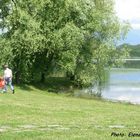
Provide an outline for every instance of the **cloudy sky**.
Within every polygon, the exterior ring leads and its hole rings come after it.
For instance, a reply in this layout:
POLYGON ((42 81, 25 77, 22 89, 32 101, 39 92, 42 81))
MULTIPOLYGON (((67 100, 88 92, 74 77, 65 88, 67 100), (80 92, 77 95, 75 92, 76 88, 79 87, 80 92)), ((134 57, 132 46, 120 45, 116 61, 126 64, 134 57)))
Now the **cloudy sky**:
POLYGON ((116 5, 115 6, 116 11, 118 16, 119 16, 120 19, 124 20, 128 20, 130 23, 132 27, 132 29, 128 34, 127 38, 124 42, 132 44, 140 44, 140 0, 115 0, 116 5))

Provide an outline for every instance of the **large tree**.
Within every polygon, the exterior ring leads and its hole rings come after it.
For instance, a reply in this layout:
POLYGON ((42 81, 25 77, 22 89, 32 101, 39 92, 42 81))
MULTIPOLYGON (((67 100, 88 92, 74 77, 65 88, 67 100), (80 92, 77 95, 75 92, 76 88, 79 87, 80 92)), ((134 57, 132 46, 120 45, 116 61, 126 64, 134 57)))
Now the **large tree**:
POLYGON ((15 69, 16 78, 19 82, 19 79, 30 80, 32 79, 34 74, 40 73, 42 77, 43 82, 46 72, 61 71, 66 74, 66 76, 73 80, 76 85, 81 86, 89 85, 93 82, 99 84, 102 78, 105 66, 109 65, 110 59, 114 59, 110 56, 116 57, 115 45, 116 41, 120 38, 122 34, 125 34, 127 27, 122 24, 117 17, 114 11, 113 6, 114 5, 113 0, 44 0, 39 0, 41 1, 33 0, 12 0, 4 0, 1 7, 1 22, 0 27, 7 29, 7 32, 2 34, 1 49, 4 50, 4 44, 9 51, 6 53, 11 59, 4 59, 4 61, 9 61, 15 69))

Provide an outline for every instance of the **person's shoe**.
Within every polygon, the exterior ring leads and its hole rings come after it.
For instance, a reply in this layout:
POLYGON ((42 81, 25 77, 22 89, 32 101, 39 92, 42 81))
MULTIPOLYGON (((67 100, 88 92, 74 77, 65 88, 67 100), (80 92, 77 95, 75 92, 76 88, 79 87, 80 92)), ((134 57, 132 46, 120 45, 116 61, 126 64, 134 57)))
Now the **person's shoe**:
POLYGON ((13 90, 12 92, 14 95, 15 91, 15 90, 13 90))

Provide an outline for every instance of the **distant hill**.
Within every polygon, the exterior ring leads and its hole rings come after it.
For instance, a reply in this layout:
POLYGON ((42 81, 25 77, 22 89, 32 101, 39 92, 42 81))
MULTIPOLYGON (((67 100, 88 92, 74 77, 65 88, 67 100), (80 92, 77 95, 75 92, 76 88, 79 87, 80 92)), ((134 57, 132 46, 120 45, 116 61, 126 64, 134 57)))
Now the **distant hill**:
POLYGON ((121 40, 120 43, 121 44, 128 43, 134 45, 140 44, 140 29, 131 29, 128 33, 125 39, 121 40))
POLYGON ((120 48, 125 46, 126 47, 130 49, 130 57, 140 57, 140 44, 136 45, 124 44, 123 44, 119 46, 120 48))
MULTIPOLYGON (((140 58, 140 44, 136 45, 124 44, 119 46, 118 47, 118 48, 127 47, 130 51, 130 58, 134 59, 135 58, 140 58)), ((127 60, 124 64, 124 67, 127 68, 136 68, 140 69, 140 61, 134 61, 130 60, 132 61, 127 60)))

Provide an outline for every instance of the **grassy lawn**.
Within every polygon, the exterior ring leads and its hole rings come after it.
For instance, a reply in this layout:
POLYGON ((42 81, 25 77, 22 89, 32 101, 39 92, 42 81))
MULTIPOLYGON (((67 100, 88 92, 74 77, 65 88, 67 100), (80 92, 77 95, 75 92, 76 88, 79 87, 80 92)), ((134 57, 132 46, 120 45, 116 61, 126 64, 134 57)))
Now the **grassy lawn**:
POLYGON ((135 140, 140 139, 140 137, 128 137, 129 132, 138 133, 140 134, 140 106, 136 105, 117 103, 107 102, 107 101, 84 99, 71 97, 66 94, 62 94, 48 93, 47 90, 42 90, 31 87, 24 88, 16 87, 16 94, 0 94, 0 140, 112 140, 116 140, 120 139, 127 140, 133 139, 135 140), (116 137, 111 135, 112 132, 124 134, 124 136, 120 136, 116 137))

